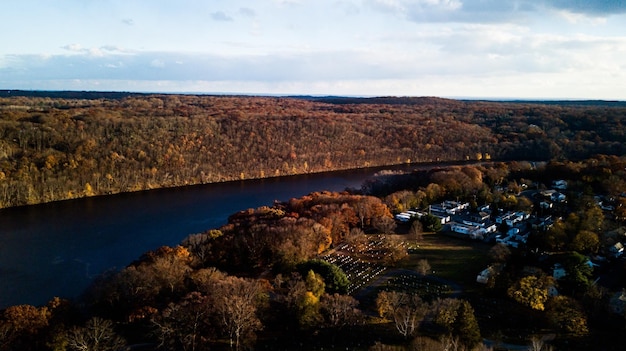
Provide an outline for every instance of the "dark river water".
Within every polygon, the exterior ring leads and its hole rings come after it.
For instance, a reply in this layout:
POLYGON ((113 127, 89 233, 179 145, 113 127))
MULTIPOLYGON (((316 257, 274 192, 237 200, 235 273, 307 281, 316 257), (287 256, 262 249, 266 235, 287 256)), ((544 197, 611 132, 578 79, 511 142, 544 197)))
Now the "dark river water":
MULTIPOLYGON (((240 210, 273 204, 275 200, 283 201, 319 190, 341 191, 347 188, 360 188, 364 181, 380 169, 362 169, 349 171, 195 186, 89 198, 32 206, 0 210, 0 308, 18 304, 44 304, 55 296, 67 298, 76 297, 87 287, 94 277, 109 269, 122 268, 147 251, 166 245, 175 245, 181 242, 187 235, 218 227, 226 223, 228 216, 240 210)), ((385 169, 412 169, 416 166, 396 166, 385 169)))

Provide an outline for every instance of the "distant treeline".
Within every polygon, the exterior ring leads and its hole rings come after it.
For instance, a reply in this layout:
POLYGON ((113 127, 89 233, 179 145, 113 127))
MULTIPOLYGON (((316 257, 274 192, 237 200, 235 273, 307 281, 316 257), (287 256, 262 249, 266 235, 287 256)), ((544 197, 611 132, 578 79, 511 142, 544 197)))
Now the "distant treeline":
POLYGON ((611 105, 558 105, 451 100, 436 98, 292 98, 188 95, 153 95, 129 93, 51 92, 23 92, 1 91, 0 98, 0 207, 25 205, 88 196, 203 183, 278 176, 405 163, 490 159, 499 160, 525 160, 584 159, 596 154, 621 155, 626 153, 625 135, 626 107, 611 105))

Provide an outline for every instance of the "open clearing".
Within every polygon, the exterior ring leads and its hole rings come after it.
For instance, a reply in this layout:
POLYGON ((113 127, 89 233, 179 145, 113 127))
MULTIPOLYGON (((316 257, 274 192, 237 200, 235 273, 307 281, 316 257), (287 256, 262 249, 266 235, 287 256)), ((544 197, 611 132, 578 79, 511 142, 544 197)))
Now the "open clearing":
POLYGON ((423 234, 422 239, 411 242, 409 246, 411 253, 408 260, 402 262, 402 268, 413 269, 417 266, 417 262, 422 259, 426 259, 431 267, 431 274, 438 277, 458 283, 466 290, 472 290, 477 286, 476 279, 477 274, 489 265, 488 252, 492 245, 477 241, 471 241, 447 236, 443 234, 431 233, 423 234))

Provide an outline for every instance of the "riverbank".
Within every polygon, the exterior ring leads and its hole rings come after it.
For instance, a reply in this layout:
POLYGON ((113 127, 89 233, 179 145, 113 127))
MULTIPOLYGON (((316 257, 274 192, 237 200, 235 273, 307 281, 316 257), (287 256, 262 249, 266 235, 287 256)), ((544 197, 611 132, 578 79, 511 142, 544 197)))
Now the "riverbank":
POLYGON ((364 181, 374 175, 380 169, 361 169, 355 170, 246 181, 240 181, 173 188, 70 200, 37 205, 17 207, 0 210, 0 237, 3 243, 0 247, 0 273, 3 283, 0 287, 0 308, 18 304, 42 305, 54 296, 72 298, 81 293, 95 277, 108 270, 122 268, 147 251, 166 245, 177 245, 187 236, 226 224, 227 217, 241 210, 267 205, 271 206, 275 201, 284 201, 316 191, 342 191, 348 188, 360 188, 364 181))

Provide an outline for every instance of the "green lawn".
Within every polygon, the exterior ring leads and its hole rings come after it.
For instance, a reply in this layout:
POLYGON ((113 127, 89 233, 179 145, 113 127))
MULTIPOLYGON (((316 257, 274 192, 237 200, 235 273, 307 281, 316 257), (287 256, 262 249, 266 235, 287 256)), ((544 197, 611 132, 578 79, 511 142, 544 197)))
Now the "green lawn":
POLYGON ((404 261, 401 265, 405 268, 414 269, 418 261, 422 259, 428 260, 434 275, 457 283, 467 290, 472 290, 477 287, 476 278, 479 272, 486 268, 489 263, 488 252, 491 246, 482 242, 456 238, 440 234, 433 233, 423 235, 423 239, 410 243, 411 253, 408 260, 404 261))

